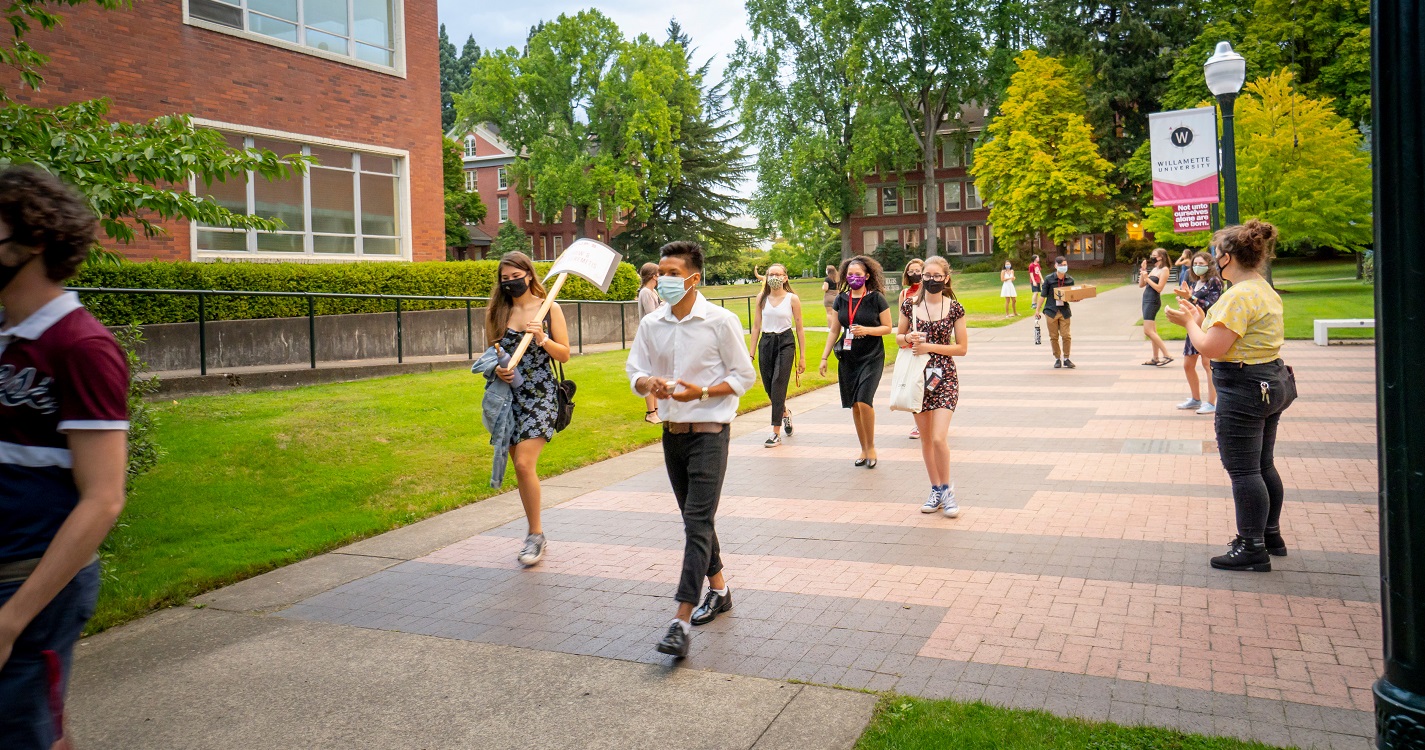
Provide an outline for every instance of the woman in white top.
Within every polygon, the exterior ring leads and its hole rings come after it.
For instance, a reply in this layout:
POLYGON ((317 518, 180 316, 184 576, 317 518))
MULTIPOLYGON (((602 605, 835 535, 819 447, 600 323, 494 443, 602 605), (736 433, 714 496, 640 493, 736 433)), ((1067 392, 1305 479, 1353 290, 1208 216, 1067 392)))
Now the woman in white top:
MULTIPOLYGON (((640 320, 658 309, 662 302, 656 290, 656 285, 658 274, 658 267, 656 263, 649 262, 644 264, 640 269, 641 286, 638 295, 638 299, 640 320)), ((645 421, 654 424, 661 424, 657 411, 657 398, 650 394, 645 396, 646 411, 645 416, 645 421)))
POLYGON ((800 299, 790 289, 786 268, 780 264, 772 264, 767 270, 754 312, 750 354, 755 363, 759 360, 762 383, 771 400, 771 414, 772 434, 763 445, 769 449, 781 444, 783 428, 789 437, 793 431, 790 411, 786 409, 785 402, 794 360, 797 376, 805 372, 805 342, 800 299))
POLYGON ((1005 318, 1017 317, 1017 290, 1014 283, 1015 277, 1015 272, 1010 261, 1006 259, 1001 272, 1001 278, 1002 284, 1001 295, 1004 299, 1005 307, 1005 318))

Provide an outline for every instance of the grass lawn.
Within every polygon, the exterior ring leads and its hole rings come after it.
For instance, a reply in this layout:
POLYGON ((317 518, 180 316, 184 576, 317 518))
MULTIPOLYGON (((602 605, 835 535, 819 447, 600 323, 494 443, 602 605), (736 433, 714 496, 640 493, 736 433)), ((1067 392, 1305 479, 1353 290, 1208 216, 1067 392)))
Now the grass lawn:
MULTIPOLYGON (((1330 318, 1374 318, 1374 287, 1366 282, 1355 280, 1355 265, 1354 260, 1304 261, 1294 260, 1278 261, 1273 268, 1273 280, 1283 301, 1286 339, 1310 340, 1314 337, 1313 320, 1330 318)), ((1331 334, 1332 339, 1354 339, 1369 340, 1374 338, 1374 329, 1334 329, 1331 334)), ((1179 340, 1186 338, 1184 329, 1169 323, 1163 315, 1159 320, 1159 330, 1164 339, 1179 340)), ((1164 306, 1176 306, 1175 298, 1170 289, 1165 289, 1164 306)))
MULTIPOLYGON (((1004 317, 1004 302, 1000 294, 1001 284, 997 272, 967 274, 957 273, 952 277, 952 285, 957 298, 967 310, 969 327, 988 328, 999 327, 1030 316, 1031 295, 1027 272, 1021 267, 1017 270, 1018 316, 1008 319, 1004 317)), ((826 314, 822 302, 821 279, 794 279, 792 287, 803 303, 804 324, 808 327, 827 327, 826 314)), ((737 297, 755 296, 761 287, 749 284, 706 287, 701 290, 710 299, 737 313, 745 328, 748 323, 748 301, 737 297)), ((1071 271, 1076 281, 1096 285, 1100 292, 1125 284, 1130 272, 1127 266, 1104 268, 1093 266, 1071 271)), ((898 313, 893 313, 893 318, 898 320, 898 313)))
POLYGON ((963 703, 890 696, 882 700, 871 723, 856 745, 856 750, 1097 750, 1268 750, 1268 746, 1254 742, 1186 734, 1172 730, 1146 727, 1125 727, 1113 724, 1061 718, 1042 711, 1011 710, 980 703, 963 703))
MULTIPOLYGON (((197 397, 157 404, 157 441, 167 454, 154 471, 136 480, 123 516, 103 548, 105 580, 90 633, 105 629, 210 590, 513 488, 514 469, 507 470, 504 489, 490 489, 491 449, 480 419, 483 379, 463 369, 271 392, 197 397)), ((644 402, 630 392, 624 372, 625 351, 577 356, 566 369, 579 386, 574 424, 550 442, 540 461, 541 476, 551 476, 655 442, 660 429, 643 421, 644 402)), ((836 382, 834 357, 826 379, 814 372, 826 334, 808 334, 808 369, 795 393, 836 382)), ((765 406, 769 401, 759 385, 742 397, 742 411, 765 406)))

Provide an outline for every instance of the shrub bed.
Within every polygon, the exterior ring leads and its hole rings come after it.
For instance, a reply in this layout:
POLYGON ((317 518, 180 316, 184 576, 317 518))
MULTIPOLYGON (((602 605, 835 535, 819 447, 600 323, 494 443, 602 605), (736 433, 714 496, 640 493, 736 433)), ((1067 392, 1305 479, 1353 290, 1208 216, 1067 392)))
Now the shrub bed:
MULTIPOLYGON (((85 267, 71 285, 78 287, 309 292, 488 297, 494 284, 497 260, 457 262, 317 264, 279 263, 275 264, 166 262, 125 263, 112 267, 85 267)), ((197 320, 197 296, 81 293, 85 306, 107 325, 193 322, 197 320)), ((301 298, 217 296, 207 298, 205 315, 207 320, 233 320, 306 316, 308 304, 301 298)), ((606 295, 585 280, 570 276, 560 294, 560 300, 632 300, 637 295, 638 274, 630 264, 622 263, 606 295)), ((395 310, 392 300, 315 299, 315 312, 320 315, 384 312, 395 310)), ((405 311, 461 307, 464 303, 410 300, 403 303, 405 311)), ((546 274, 551 262, 536 263, 540 275, 546 274)))

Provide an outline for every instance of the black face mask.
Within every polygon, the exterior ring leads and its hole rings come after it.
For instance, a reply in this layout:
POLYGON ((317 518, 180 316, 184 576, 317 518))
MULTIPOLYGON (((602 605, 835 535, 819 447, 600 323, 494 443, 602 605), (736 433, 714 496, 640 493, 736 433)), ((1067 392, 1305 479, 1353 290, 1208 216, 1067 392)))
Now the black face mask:
MULTIPOLYGON (((35 256, 33 255, 15 266, 10 266, 0 263, 0 290, 3 290, 35 256)), ((8 244, 12 241, 13 235, 0 240, 0 245, 8 244)))
POLYGON ((509 298, 514 299, 523 295, 528 290, 528 283, 525 277, 514 279, 500 281, 500 288, 509 298))
POLYGON ((917 273, 907 273, 907 279, 911 285, 920 283, 922 278, 921 274, 917 273))
POLYGON ((924 290, 929 294, 939 294, 943 292, 946 286, 946 282, 942 280, 926 280, 923 285, 924 290))

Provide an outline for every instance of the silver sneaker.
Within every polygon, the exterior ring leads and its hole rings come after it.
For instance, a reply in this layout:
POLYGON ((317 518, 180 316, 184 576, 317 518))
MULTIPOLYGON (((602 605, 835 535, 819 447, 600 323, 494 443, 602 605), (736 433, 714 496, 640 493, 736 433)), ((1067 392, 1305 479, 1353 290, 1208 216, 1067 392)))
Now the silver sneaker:
POLYGON ((1175 407, 1180 410, 1195 410, 1202 406, 1202 402, 1197 399, 1190 398, 1175 407))
POLYGON ((941 507, 941 494, 939 490, 932 488, 928 498, 921 508, 921 513, 933 513, 941 507))
POLYGON ((946 518, 957 518, 961 512, 955 498, 954 485, 952 484, 948 489, 941 493, 941 507, 946 518))
POLYGON ((1208 403, 1203 403, 1199 409, 1197 409, 1196 414, 1203 415, 1215 414, 1216 408, 1214 404, 1208 403))
POLYGON ((517 557, 518 562, 525 566, 532 566, 541 561, 546 548, 546 537, 542 534, 531 534, 526 537, 524 545, 517 557))

